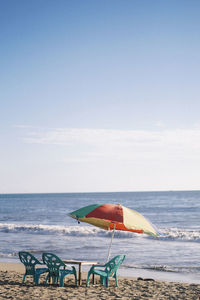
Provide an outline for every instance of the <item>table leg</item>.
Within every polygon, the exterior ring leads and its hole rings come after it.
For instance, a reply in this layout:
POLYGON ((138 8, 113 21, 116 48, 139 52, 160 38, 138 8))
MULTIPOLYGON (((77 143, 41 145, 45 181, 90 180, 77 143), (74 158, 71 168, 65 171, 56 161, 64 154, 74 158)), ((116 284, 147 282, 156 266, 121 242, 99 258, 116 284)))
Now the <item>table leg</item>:
POLYGON ((82 266, 80 262, 79 265, 79 279, 78 277, 79 285, 80 286, 82 282, 81 274, 82 270, 82 266))

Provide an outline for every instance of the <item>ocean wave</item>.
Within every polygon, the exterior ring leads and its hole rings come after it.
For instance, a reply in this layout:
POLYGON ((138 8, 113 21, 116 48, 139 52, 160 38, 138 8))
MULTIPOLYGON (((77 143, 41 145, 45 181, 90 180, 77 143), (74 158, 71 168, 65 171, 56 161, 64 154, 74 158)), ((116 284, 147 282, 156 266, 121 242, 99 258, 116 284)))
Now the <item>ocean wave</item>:
POLYGON ((173 228, 170 228, 166 229, 162 229, 160 239, 165 240, 172 240, 183 241, 200 242, 200 229, 193 229, 173 228))
POLYGON ((57 234, 75 236, 86 236, 90 234, 96 234, 101 233, 101 230, 94 228, 85 227, 73 226, 65 226, 53 225, 33 224, 14 224, 2 223, 4 224, 0 224, 0 232, 11 233, 20 233, 41 234, 57 234))
MULTIPOLYGON (((0 232, 7 233, 15 233, 30 234, 53 235, 58 235, 80 237, 109 237, 110 239, 111 233, 110 231, 106 231, 97 227, 91 226, 65 226, 55 225, 33 224, 16 224, 0 223, 0 232)), ((172 228, 168 228, 160 230, 161 235, 158 238, 159 240, 168 241, 181 241, 196 242, 200 242, 200 229, 194 229, 172 228)), ((130 238, 140 238, 157 239, 157 238, 150 236, 143 234, 131 233, 133 232, 115 231, 115 238, 123 239, 130 238)))
POLYGON ((0 258, 12 258, 17 256, 19 254, 15 253, 1 253, 0 251, 0 258))
MULTIPOLYGON (((93 236, 106 237, 106 236, 110 237, 111 233, 110 231, 106 231, 96 227, 84 226, 66 226, 54 225, 32 224, 15 224, 1 223, 0 226, 0 232, 9 233, 20 233, 35 234, 52 235, 56 234, 68 236, 82 237, 87 236, 93 236)), ((119 237, 127 237, 127 233, 123 232, 119 233, 120 232, 116 232, 116 238, 119 237)))
MULTIPOLYGON (((65 226, 55 225, 33 224, 16 224, 0 223, 0 232, 11 233, 20 233, 48 235, 57 234, 66 236, 83 237, 85 236, 90 237, 88 236, 106 237, 110 238, 111 235, 111 231, 107 231, 93 226, 65 226)), ((115 231, 115 238, 132 238, 138 236, 143 237, 147 237, 146 233, 143 235, 131 232, 119 231, 115 231)), ((151 236, 147 236, 149 237, 150 238, 154 238, 151 236)))
POLYGON ((130 269, 139 269, 155 271, 165 272, 184 273, 195 273, 200 271, 200 267, 198 266, 177 266, 159 265, 129 265, 123 264, 121 268, 130 269))

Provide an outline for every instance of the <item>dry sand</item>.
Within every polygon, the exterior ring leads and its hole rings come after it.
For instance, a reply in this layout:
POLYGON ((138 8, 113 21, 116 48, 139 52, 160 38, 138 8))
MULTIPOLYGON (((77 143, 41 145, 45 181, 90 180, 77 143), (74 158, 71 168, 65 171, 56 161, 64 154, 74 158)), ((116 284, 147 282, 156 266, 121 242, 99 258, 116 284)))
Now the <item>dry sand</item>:
POLYGON ((132 278, 119 278, 119 287, 116 288, 113 280, 110 280, 109 288, 106 289, 97 282, 94 286, 86 287, 84 278, 81 287, 74 287, 74 280, 67 276, 65 282, 65 287, 59 287, 51 285, 45 286, 44 283, 44 277, 41 276, 41 286, 34 286, 31 278, 29 277, 24 285, 21 284, 24 271, 24 268, 22 264, 18 264, 0 263, 0 299, 28 299, 26 300, 35 299, 39 299, 43 300, 46 299, 50 300, 59 299, 72 299, 77 300, 88 299, 92 300, 99 299, 125 299, 157 299, 155 300, 164 299, 183 299, 187 300, 192 299, 200 299, 200 285, 194 284, 179 283, 147 280, 140 280, 132 278))

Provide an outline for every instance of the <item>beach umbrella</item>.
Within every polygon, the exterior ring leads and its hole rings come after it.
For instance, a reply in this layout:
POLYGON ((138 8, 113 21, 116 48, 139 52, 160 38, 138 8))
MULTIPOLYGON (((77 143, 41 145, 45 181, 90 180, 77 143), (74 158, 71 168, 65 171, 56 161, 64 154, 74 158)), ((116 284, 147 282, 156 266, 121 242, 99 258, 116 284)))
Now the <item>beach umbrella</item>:
POLYGON ((146 234, 154 236, 158 236, 159 234, 157 230, 154 225, 149 222, 145 217, 138 212, 124 206, 120 204, 95 204, 86 206, 79 209, 70 213, 69 216, 79 221, 85 222, 106 230, 113 230, 110 246, 108 251, 108 255, 107 260, 109 260, 111 246, 114 235, 115 230, 128 231, 141 234, 146 234))

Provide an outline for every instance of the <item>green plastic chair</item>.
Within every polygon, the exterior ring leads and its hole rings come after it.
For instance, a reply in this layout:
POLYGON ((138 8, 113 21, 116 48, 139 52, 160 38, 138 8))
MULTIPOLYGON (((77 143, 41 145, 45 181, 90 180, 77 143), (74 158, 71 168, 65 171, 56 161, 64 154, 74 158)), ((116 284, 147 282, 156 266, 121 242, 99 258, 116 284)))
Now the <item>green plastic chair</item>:
POLYGON ((105 264, 103 265, 93 265, 90 269, 88 273, 87 283, 87 287, 89 287, 90 276, 91 274, 95 274, 100 276, 100 282, 107 288, 109 284, 109 277, 114 278, 115 278, 115 281, 117 288, 118 286, 117 276, 116 273, 120 265, 121 265, 125 258, 125 255, 118 255, 105 264), (104 268, 104 270, 100 269, 96 269, 96 268, 100 268, 104 268))
POLYGON ((42 263, 34 256, 30 253, 25 251, 21 251, 17 254, 19 254, 19 257, 20 261, 24 264, 25 268, 25 273, 23 279, 22 284, 24 284, 26 276, 29 275, 33 276, 33 280, 36 285, 38 285, 40 280, 40 275, 47 272, 49 270, 46 268, 38 268, 34 267, 38 264, 40 265, 44 264, 42 263))
POLYGON ((48 269, 48 275, 46 278, 46 284, 49 280, 50 283, 52 278, 53 285, 54 284, 58 284, 59 282, 59 286, 64 286, 64 280, 65 276, 70 275, 68 274, 73 274, 75 278, 75 284, 77 287, 77 276, 75 267, 73 267, 70 269, 64 269, 67 267, 66 265, 59 257, 52 253, 43 253, 42 256, 43 262, 47 265, 48 269))

